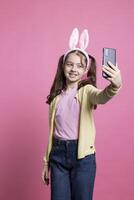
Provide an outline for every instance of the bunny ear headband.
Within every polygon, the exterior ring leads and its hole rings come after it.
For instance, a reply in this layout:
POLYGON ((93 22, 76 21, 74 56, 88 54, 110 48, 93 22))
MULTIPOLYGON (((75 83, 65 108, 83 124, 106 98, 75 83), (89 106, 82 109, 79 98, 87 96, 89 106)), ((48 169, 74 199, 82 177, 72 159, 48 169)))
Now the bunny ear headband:
POLYGON ((79 32, 77 28, 74 28, 70 37, 69 42, 69 46, 70 50, 67 51, 64 56, 63 61, 64 62, 67 55, 72 51, 77 50, 83 53, 87 59, 87 66, 89 66, 89 58, 88 54, 85 50, 87 47, 89 42, 89 38, 88 31, 87 29, 84 29, 80 36, 80 40, 79 37, 79 32), (79 40, 79 47, 81 48, 77 48, 76 46, 78 43, 79 40))

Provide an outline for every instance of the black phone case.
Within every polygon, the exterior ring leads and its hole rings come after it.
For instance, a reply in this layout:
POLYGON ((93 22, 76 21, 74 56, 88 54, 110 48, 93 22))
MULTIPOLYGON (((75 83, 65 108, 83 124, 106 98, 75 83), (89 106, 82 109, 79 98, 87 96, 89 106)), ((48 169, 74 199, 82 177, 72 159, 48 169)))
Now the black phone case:
MULTIPOLYGON (((116 49, 112 48, 103 48, 103 54, 102 65, 109 66, 110 68, 110 65, 108 65, 108 61, 109 61, 114 65, 116 65, 116 49)), ((104 72, 102 72, 102 76, 105 78, 111 77, 108 75, 104 72)))

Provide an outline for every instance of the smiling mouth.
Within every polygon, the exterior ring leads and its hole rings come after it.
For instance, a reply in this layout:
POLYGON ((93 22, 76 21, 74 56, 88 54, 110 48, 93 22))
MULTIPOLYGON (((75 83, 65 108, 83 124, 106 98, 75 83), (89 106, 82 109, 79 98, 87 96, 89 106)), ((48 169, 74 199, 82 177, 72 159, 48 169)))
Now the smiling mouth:
POLYGON ((70 73, 69 72, 69 76, 74 77, 76 77, 78 75, 70 73))

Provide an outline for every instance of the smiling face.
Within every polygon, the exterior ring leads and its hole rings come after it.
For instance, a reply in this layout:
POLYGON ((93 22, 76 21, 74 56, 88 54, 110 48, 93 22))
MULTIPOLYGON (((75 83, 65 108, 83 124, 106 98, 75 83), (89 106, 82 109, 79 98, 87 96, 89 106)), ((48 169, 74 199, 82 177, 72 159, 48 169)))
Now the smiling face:
POLYGON ((88 70, 86 66, 86 60, 85 56, 79 53, 73 52, 74 53, 71 53, 67 56, 67 60, 66 58, 63 68, 64 66, 64 72, 66 79, 67 86, 69 84, 73 85, 71 84, 77 84, 82 78, 85 73, 87 73, 88 70))

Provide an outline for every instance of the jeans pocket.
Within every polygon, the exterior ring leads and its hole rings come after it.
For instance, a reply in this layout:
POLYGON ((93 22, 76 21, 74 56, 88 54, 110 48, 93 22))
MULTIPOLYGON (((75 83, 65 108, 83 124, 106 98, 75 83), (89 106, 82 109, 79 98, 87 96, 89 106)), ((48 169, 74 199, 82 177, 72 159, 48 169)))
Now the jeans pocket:
POLYGON ((90 154, 86 156, 83 158, 84 160, 89 162, 93 164, 96 164, 96 157, 95 152, 94 154, 90 154))
POLYGON ((53 155, 57 155, 60 150, 60 145, 56 143, 55 142, 52 146, 52 148, 50 154, 50 159, 53 155))

